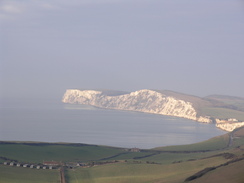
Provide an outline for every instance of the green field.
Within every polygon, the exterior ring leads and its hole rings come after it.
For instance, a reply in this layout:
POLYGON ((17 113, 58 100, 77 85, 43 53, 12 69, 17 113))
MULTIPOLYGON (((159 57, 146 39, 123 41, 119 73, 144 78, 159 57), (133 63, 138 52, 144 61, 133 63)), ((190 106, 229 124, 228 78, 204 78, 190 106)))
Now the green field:
POLYGON ((244 112, 226 108, 216 108, 210 107, 212 108, 202 108, 201 110, 204 115, 210 116, 214 118, 223 119, 235 118, 239 120, 240 121, 244 121, 244 112))
POLYGON ((244 98, 238 97, 219 95, 211 95, 203 98, 195 96, 185 94, 172 91, 165 90, 159 91, 161 90, 155 90, 167 96, 171 96, 177 99, 183 100, 186 101, 191 102, 193 106, 196 110, 198 116, 209 116, 212 118, 224 119, 235 118, 240 121, 244 121, 244 98))
POLYGON ((229 96, 217 95, 212 95, 205 98, 209 99, 213 101, 216 101, 226 105, 232 106, 232 108, 234 108, 239 111, 243 111, 244 113, 244 98, 238 97, 229 96))
POLYGON ((244 182, 244 160, 241 161, 234 164, 230 164, 226 166, 224 166, 218 169, 214 170, 206 175, 199 178, 195 180, 191 181, 191 183, 207 183, 205 182, 212 183, 220 182, 223 183, 239 183, 244 182))
POLYGON ((24 143, 6 144, 2 143, 0 146, 0 156, 7 157, 10 159, 17 160, 21 162, 27 162, 40 163, 44 161, 60 161, 64 162, 71 161, 90 161, 97 160, 109 157, 124 152, 122 149, 108 147, 102 146, 82 145, 74 144, 53 144, 31 143, 22 144, 24 143))
POLYGON ((81 168, 74 170, 69 170, 68 172, 69 182, 72 183, 80 182, 89 183, 93 182, 102 183, 111 183, 116 182, 120 183, 125 182, 141 183, 146 182, 155 182, 164 180, 166 182, 178 182, 186 177, 191 175, 192 173, 200 170, 206 166, 214 166, 225 162, 226 160, 220 157, 215 158, 200 160, 197 162, 186 162, 179 164, 171 164, 163 165, 157 164, 135 163, 129 162, 131 163, 124 163, 112 164, 101 166, 94 167, 90 168, 81 168))
POLYGON ((64 162, 86 162, 86 166, 82 167, 77 167, 72 169, 65 167, 65 171, 66 183, 77 183, 81 182, 90 183, 108 183, 113 182, 124 183, 131 182, 135 183, 140 182, 176 183, 183 182, 190 177, 198 177, 193 180, 188 182, 197 183, 208 182, 209 178, 218 182, 232 182, 233 179, 237 183, 244 183, 243 173, 244 161, 244 128, 242 128, 230 133, 199 143, 188 145, 163 147, 147 150, 141 150, 141 152, 130 152, 126 151, 122 148, 117 148, 101 146, 78 144, 61 144, 33 143, 14 143, 4 142, 0 143, 0 183, 5 182, 13 183, 18 182, 60 182, 60 176, 59 169, 51 170, 41 170, 19 167, 12 167, 8 165, 3 165, 3 161, 11 162, 11 161, 35 163, 40 163, 51 160, 64 162), (231 137, 233 137, 233 141, 229 144, 231 137), (204 171, 210 167, 211 171, 204 171), (203 170, 204 174, 200 176, 199 175, 203 170), (229 181, 222 181, 224 179, 229 181), (228 175, 226 172, 230 172, 228 175))
POLYGON ((171 146, 155 148, 155 150, 168 151, 202 151, 219 150, 227 147, 229 142, 229 134, 225 134, 225 135, 220 136, 209 139, 209 140, 198 143, 187 145, 171 146))
POLYGON ((59 171, 57 170, 41 170, 26 168, 17 167, 13 167, 2 165, 0 165, 0 183, 45 183, 58 183, 59 181, 59 171))

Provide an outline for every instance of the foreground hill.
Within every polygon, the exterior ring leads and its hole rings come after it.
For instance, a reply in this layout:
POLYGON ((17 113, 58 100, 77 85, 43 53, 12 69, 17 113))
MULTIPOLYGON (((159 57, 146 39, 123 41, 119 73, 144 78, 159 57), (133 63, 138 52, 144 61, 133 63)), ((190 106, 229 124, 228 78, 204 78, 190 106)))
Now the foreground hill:
POLYGON ((215 182, 227 183, 228 182, 243 183, 244 179, 243 175, 244 169, 244 127, 229 133, 200 143, 181 146, 173 146, 157 148, 149 150, 127 149, 83 144, 51 143, 19 142, 0 142, 0 183, 28 182, 61 182, 61 172, 64 173, 66 182, 71 183, 83 182, 88 183, 94 182, 99 183, 112 183, 143 182, 174 183, 187 182, 192 183, 215 182), (45 162, 57 163, 56 167, 43 169, 45 162), (37 169, 38 165, 42 168, 37 169), (27 164, 26 168, 22 167, 27 164))
POLYGON ((218 127, 227 131, 231 131, 241 126, 244 126, 244 106, 244 99, 235 97, 219 96, 215 95, 202 98, 166 90, 141 90, 129 93, 127 92, 122 92, 106 90, 85 90, 69 89, 64 95, 62 101, 65 103, 90 105, 103 108, 125 110, 135 111, 180 117, 207 123, 217 123, 217 127, 218 127))

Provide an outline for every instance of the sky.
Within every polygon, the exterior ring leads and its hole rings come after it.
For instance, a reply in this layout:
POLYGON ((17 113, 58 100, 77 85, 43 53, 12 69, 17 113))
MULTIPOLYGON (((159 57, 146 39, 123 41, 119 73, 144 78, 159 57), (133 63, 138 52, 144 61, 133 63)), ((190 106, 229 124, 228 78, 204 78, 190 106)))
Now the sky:
POLYGON ((74 88, 91 89, 106 89, 126 91, 133 91, 143 89, 166 89, 202 97, 213 94, 227 95, 244 97, 244 1, 240 0, 154 0, 44 0, 0 0, 0 96, 4 98, 61 98, 66 89, 74 88))

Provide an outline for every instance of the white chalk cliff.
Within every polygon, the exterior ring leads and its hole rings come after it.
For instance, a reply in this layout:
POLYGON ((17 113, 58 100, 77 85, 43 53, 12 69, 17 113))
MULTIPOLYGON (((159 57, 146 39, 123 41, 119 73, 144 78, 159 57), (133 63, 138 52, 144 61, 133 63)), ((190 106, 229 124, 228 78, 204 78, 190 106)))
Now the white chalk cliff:
POLYGON ((236 122, 234 123, 226 123, 216 124, 217 127, 223 130, 230 132, 237 128, 244 126, 244 122, 236 122))
POLYGON ((203 116, 197 116, 197 113, 192 104, 192 103, 182 100, 177 99, 173 97, 165 95, 156 91, 146 89, 133 92, 128 94, 114 95, 106 95, 101 91, 89 90, 84 90, 70 89, 66 91, 63 97, 62 102, 66 103, 75 104, 83 104, 90 105, 102 108, 114 109, 123 110, 135 111, 165 115, 180 117, 207 123, 211 122, 210 118, 203 116))

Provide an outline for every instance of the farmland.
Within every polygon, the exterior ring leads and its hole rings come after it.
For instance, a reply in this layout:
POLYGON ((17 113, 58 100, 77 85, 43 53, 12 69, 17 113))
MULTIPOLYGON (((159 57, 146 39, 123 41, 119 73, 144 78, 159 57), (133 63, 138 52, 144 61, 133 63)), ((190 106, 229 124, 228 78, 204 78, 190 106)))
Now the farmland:
POLYGON ((5 182, 14 183, 34 183, 32 182, 39 183, 44 183, 42 182, 51 183, 57 183, 59 180, 59 171, 57 170, 40 170, 25 168, 16 167, 12 167, 8 166, 0 165, 0 183, 7 183, 5 182))
POLYGON ((168 182, 174 183, 183 182, 208 182, 209 179, 222 181, 220 174, 227 176, 225 180, 234 180, 241 183, 244 179, 242 175, 244 165, 244 128, 242 128, 230 133, 217 137, 208 140, 203 142, 189 145, 163 147, 146 150, 141 149, 137 153, 127 149, 83 144, 69 144, 61 143, 57 144, 47 143, 21 142, 0 142, 0 170, 1 182, 20 182, 19 180, 26 182, 60 182, 60 174, 59 170, 61 166, 65 169, 65 175, 66 183, 86 182, 87 183, 94 182, 98 183, 109 182, 168 182), (55 161, 62 162, 59 166, 51 170, 35 169, 4 165, 2 164, 7 161, 8 162, 41 164, 45 161, 55 161), (229 175, 223 172, 231 172, 229 175))

